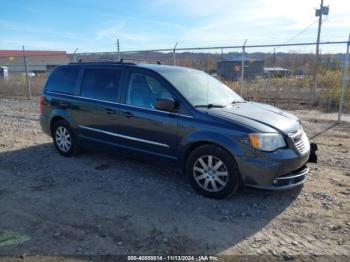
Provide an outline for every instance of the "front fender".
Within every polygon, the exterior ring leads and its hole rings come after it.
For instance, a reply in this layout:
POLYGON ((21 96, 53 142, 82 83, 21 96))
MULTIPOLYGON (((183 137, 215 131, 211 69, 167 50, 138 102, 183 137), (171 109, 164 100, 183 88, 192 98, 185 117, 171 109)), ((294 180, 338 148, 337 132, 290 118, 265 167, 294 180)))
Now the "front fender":
POLYGON ((245 136, 246 135, 242 134, 235 136, 230 135, 222 133, 222 134, 216 132, 206 131, 195 132, 187 135, 188 136, 183 137, 179 144, 179 159, 181 162, 182 166, 184 166, 186 162, 187 157, 194 148, 198 145, 209 143, 216 144, 220 146, 229 152, 234 158, 237 156, 242 156, 245 154, 244 150, 244 146, 242 142, 245 136))

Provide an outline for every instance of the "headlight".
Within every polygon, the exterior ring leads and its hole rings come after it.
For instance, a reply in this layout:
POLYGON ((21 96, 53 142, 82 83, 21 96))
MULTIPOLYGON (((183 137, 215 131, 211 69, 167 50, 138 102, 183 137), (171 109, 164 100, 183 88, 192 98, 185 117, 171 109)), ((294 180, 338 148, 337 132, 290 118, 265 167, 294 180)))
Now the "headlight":
POLYGON ((273 133, 251 133, 253 134, 249 134, 249 139, 252 146, 257 149, 264 151, 273 151, 279 148, 285 147, 286 145, 285 141, 282 135, 273 133))

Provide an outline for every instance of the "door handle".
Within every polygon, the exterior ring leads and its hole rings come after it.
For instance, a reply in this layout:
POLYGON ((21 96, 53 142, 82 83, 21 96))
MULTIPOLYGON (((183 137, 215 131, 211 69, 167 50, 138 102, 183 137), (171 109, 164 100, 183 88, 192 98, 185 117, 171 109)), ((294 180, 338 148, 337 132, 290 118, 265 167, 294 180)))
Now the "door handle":
POLYGON ((109 114, 116 114, 116 111, 110 108, 106 108, 106 113, 109 114))
POLYGON ((131 112, 127 111, 123 112, 121 112, 121 115, 125 117, 130 118, 134 117, 134 116, 131 112))

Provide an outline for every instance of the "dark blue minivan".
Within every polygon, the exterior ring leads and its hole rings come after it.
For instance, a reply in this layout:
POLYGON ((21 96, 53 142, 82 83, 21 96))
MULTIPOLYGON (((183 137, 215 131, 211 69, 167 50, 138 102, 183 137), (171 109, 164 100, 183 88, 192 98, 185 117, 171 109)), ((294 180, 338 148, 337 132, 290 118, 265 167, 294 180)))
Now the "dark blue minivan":
POLYGON ((77 63, 58 67, 48 77, 40 103, 41 111, 40 121, 43 130, 52 137, 57 151, 64 156, 71 156, 79 152, 79 148, 89 144, 105 145, 131 152, 136 152, 156 158, 163 158, 176 162, 184 171, 195 190, 208 197, 223 198, 236 191, 241 184, 264 189, 287 189, 301 184, 307 179, 310 144, 298 118, 289 113, 268 105, 246 101, 227 86, 204 72, 188 68, 164 65, 121 63, 77 63))

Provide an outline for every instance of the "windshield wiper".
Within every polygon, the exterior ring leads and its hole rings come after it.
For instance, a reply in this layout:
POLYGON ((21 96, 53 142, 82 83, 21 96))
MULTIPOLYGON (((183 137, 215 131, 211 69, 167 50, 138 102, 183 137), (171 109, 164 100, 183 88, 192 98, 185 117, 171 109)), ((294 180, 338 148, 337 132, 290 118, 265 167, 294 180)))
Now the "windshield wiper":
POLYGON ((239 101, 235 100, 230 103, 231 104, 243 103, 247 102, 244 100, 237 100, 239 101))
POLYGON ((193 106, 196 107, 202 107, 210 109, 211 108, 221 108, 225 107, 224 105, 212 104, 201 104, 193 106))
POLYGON ((238 100, 240 101, 235 100, 230 103, 225 106, 241 103, 245 103, 247 101, 243 100, 238 100))

